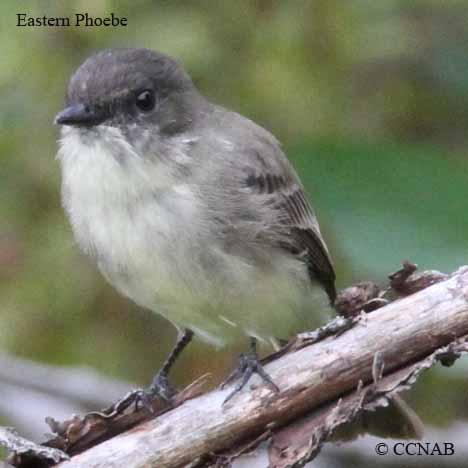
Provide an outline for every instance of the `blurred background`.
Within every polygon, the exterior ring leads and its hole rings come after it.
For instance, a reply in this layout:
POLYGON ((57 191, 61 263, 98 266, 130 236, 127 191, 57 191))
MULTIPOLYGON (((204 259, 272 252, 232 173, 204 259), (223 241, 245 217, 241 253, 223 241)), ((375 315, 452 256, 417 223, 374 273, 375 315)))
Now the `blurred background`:
MULTIPOLYGON (((408 259, 424 267, 449 272, 468 262, 468 132, 468 10, 466 1, 340 0, 281 1, 269 0, 227 2, 215 0, 183 1, 23 1, 5 0, 1 3, 0 118, 0 348, 5 360, 0 362, 0 425, 14 425, 25 435, 38 438, 47 431, 44 416, 62 417, 113 400, 110 393, 93 397, 93 388, 106 376, 118 395, 122 388, 114 380, 145 386, 172 346, 176 333, 167 322, 119 297, 75 246, 59 200, 59 166, 54 159, 58 134, 51 121, 61 108, 68 79, 84 58, 98 49, 122 46, 142 46, 160 50, 176 58, 185 66, 201 91, 213 101, 242 113, 269 129, 279 138, 307 188, 335 262, 340 288, 368 278, 384 284, 388 273, 398 269, 401 260, 408 259), (67 16, 84 12, 94 16, 116 15, 128 17, 128 27, 32 28, 15 26, 17 12, 35 16, 67 16), (67 389, 59 389, 63 369, 77 378, 67 389), (33 401, 34 418, 20 409, 33 401), (47 390, 47 383, 56 388, 56 394, 47 390)), ((438 367, 427 372, 406 398, 427 425, 439 431, 463 427, 468 415, 468 360, 462 360, 450 369, 438 367)), ((233 349, 215 353, 208 346, 195 344, 174 369, 174 381, 182 386, 208 370, 217 382, 235 362, 233 349)), ((329 455, 327 466, 366 466, 365 456, 348 450, 346 457, 329 455)), ((449 457, 419 462, 419 466, 452 466, 449 457)))

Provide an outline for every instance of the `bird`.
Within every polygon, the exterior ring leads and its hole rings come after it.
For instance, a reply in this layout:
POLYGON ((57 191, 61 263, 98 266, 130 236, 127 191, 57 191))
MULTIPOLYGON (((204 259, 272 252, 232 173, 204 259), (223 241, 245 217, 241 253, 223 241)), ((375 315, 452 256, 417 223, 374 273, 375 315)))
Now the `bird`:
POLYGON ((198 90, 189 75, 177 61, 162 53, 142 48, 123 48, 98 51, 80 65, 69 81, 64 109, 57 114, 54 122, 61 127, 57 157, 60 164, 62 204, 69 219, 76 242, 116 290, 140 306, 163 316, 178 329, 178 341, 144 394, 171 400, 174 391, 169 381, 169 372, 177 358, 193 336, 216 347, 244 341, 249 343, 249 350, 241 356, 238 368, 230 375, 241 380, 226 400, 244 387, 253 373, 257 373, 274 392, 279 390, 258 361, 257 342, 278 346, 279 341, 314 325, 328 315, 336 297, 334 266, 315 214, 299 178, 277 139, 267 130, 240 114, 213 103, 198 90))

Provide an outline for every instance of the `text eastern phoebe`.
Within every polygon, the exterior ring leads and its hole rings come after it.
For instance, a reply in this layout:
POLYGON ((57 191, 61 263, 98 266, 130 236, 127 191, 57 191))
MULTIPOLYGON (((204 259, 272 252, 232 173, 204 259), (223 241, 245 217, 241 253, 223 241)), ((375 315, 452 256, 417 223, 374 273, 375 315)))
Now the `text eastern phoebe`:
POLYGON ((97 264, 101 272, 116 289, 140 305, 164 316, 176 326, 182 337, 153 381, 150 392, 170 399, 167 375, 172 363, 193 334, 217 347, 246 336, 251 338, 251 349, 241 360, 242 387, 253 372, 258 372, 271 387, 275 387, 256 360, 256 340, 270 342, 311 327, 335 299, 335 275, 330 257, 313 210, 307 201, 300 181, 273 135, 247 118, 211 103, 197 91, 188 74, 172 59, 160 53, 145 49, 115 49, 97 53, 82 64, 70 80, 65 108, 54 120, 62 126, 58 156, 62 171, 62 197, 77 243, 97 264))

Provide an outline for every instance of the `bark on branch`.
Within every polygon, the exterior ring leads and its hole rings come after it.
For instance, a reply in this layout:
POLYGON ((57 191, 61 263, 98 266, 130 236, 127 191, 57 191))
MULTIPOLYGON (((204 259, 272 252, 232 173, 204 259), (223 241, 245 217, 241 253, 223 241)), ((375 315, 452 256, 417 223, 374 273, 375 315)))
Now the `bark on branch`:
MULTIPOLYGON (((239 443, 275 433, 278 428, 302 417, 325 403, 334 403, 360 386, 361 407, 365 399, 362 384, 372 384, 374 396, 386 395, 383 387, 377 392, 373 383, 381 373, 388 387, 387 392, 403 383, 408 383, 418 369, 431 364, 438 357, 446 357, 447 353, 458 354, 465 351, 465 339, 468 334, 468 267, 459 270, 447 280, 432 286, 418 293, 396 301, 368 315, 362 316, 352 328, 338 336, 330 337, 307 347, 308 334, 302 335, 295 344, 295 350, 270 363, 266 369, 282 391, 277 395, 255 378, 249 388, 224 405, 223 401, 230 389, 214 391, 186 402, 181 406, 97 446, 62 463, 60 468, 73 468, 105 466, 147 467, 152 465, 159 468, 182 466, 204 455, 219 452, 239 443), (400 375, 395 381, 392 374, 400 375)), ((340 412, 340 407, 336 406, 335 414, 340 412)))
POLYGON ((270 467, 290 466, 299 459, 308 460, 317 453, 321 445, 338 426, 353 419, 361 411, 383 405, 398 392, 409 387, 421 372, 439 360, 451 361, 468 351, 468 267, 462 267, 447 279, 407 297, 395 301, 369 314, 362 314, 352 320, 352 326, 339 334, 318 340, 317 332, 300 334, 289 346, 286 353, 271 361, 265 368, 282 391, 276 395, 255 376, 248 387, 223 406, 223 400, 232 389, 216 390, 187 401, 180 406, 60 463, 60 468, 123 467, 149 467, 210 466, 215 462, 228 464, 231 458, 255 446, 259 441, 270 439, 270 467))

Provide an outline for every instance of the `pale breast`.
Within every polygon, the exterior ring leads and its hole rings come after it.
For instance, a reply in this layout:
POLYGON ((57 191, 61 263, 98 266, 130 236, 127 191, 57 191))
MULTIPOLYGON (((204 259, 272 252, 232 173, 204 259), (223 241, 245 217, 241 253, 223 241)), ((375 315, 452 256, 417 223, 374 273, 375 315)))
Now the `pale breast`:
MULTIPOLYGON (((325 294, 319 289, 311 291, 305 265, 284 252, 266 250, 258 253, 263 259, 271 257, 271 262, 259 262, 254 248, 251 255, 240 254, 242 249, 225 249, 225 236, 207 216, 207 210, 202 205, 196 188, 184 182, 184 178, 175 174, 159 160, 142 158, 116 134, 109 139, 104 138, 83 140, 76 132, 70 132, 64 136, 59 154, 63 177, 62 190, 64 207, 69 217, 77 243, 97 264, 104 275, 114 287, 140 305, 161 314, 178 326, 190 328, 207 341, 220 345, 248 334, 259 338, 286 337, 293 331, 304 329, 312 315, 323 309, 325 294), (317 309, 314 313, 309 309, 313 303, 317 309), (126 151, 124 159, 116 157, 126 151)), ((237 244, 248 241, 241 237, 236 240, 237 244)))
POLYGON ((64 139, 59 155, 62 168, 62 192, 63 204, 69 217, 76 240, 82 250, 94 259, 105 276, 115 287, 138 303, 147 307, 153 306, 155 298, 165 285, 180 282, 180 259, 189 257, 179 250, 190 251, 193 240, 197 238, 197 215, 198 207, 196 199, 188 186, 175 180, 167 169, 156 161, 149 161, 129 151, 125 160, 119 160, 110 145, 92 142, 83 143, 82 138, 71 132, 64 139))

